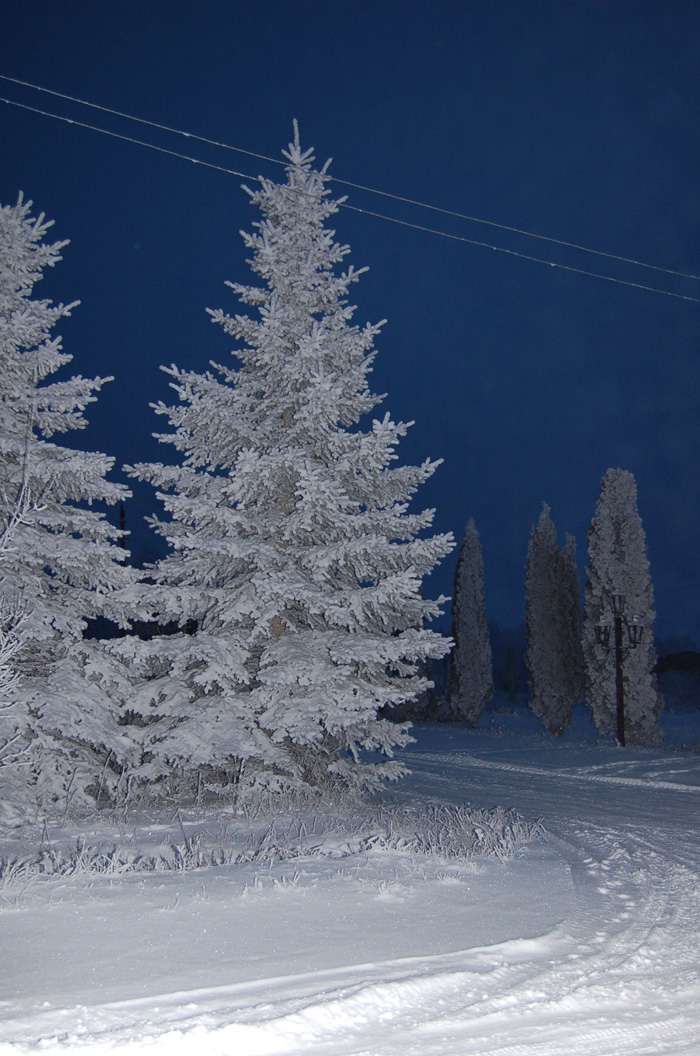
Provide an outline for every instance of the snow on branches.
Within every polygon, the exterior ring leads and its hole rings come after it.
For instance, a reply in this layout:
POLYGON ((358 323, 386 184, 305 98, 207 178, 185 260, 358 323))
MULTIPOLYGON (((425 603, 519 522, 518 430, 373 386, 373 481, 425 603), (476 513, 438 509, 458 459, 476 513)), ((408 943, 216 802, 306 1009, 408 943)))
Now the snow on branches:
POLYGON ((574 706, 583 698, 583 673, 580 638, 581 630, 580 599, 575 540, 567 534, 565 546, 559 551, 555 527, 550 517, 550 508, 545 505, 531 534, 527 555, 525 588, 527 653, 526 658, 530 674, 530 705, 534 713, 552 733, 560 733, 570 724, 574 706))
POLYGON ((0 776, 5 794, 19 771, 8 763, 20 745, 22 780, 40 805, 90 800, 86 791, 110 734, 110 704, 97 692, 96 681, 86 690, 86 664, 94 669, 98 646, 82 641, 87 619, 100 615, 123 623, 118 591, 127 581, 123 550, 115 543, 119 534, 100 513, 85 507, 95 501, 117 502, 130 493, 104 478, 114 461, 105 455, 62 447, 50 438, 85 425, 84 411, 107 379, 46 380, 71 360, 51 330, 78 304, 60 305, 31 296, 45 269, 58 263, 65 242, 48 243, 44 240, 51 223, 31 215, 31 204, 19 196, 16 205, 0 207, 0 535, 5 542, 0 561, 0 589, 8 618, 4 641, 6 662, 12 666, 3 675, 6 692, 12 702, 13 729, 4 731, 4 745, 13 744, 12 753, 0 749, 0 776))
POLYGON ((586 676, 586 695, 596 725, 603 733, 616 729, 616 673, 615 650, 601 646, 596 639, 596 625, 610 623, 612 619, 611 602, 614 593, 624 596, 626 613, 643 628, 642 642, 634 648, 626 649, 622 667, 624 682, 625 736, 626 744, 653 747, 659 745, 663 736, 660 723, 663 701, 657 689, 653 672, 656 662, 653 634, 655 608, 645 535, 637 505, 636 479, 627 470, 610 468, 602 478, 600 495, 588 535, 589 558, 585 596, 583 645, 586 676))
POLYGON ((301 151, 297 134, 286 152, 286 183, 264 180, 248 195, 263 217, 244 238, 259 285, 227 284, 254 315, 210 311, 211 318, 235 343, 236 366, 216 366, 204 375, 174 367, 165 368, 180 402, 154 405, 172 428, 158 437, 182 454, 181 465, 141 464, 132 468, 133 476, 153 483, 169 517, 153 523, 172 551, 154 570, 155 584, 144 590, 143 614, 196 627, 196 632, 120 646, 152 681, 144 685, 151 738, 149 752, 170 767, 199 768, 215 791, 238 782, 298 786, 337 780, 354 787, 372 787, 402 774, 403 766, 391 759, 393 748, 409 740, 406 727, 378 717, 379 709, 409 701, 427 687, 421 662, 446 653, 449 642, 427 627, 446 599, 424 600, 420 581, 453 547, 451 535, 422 536, 432 523, 433 511, 410 512, 409 500, 440 463, 397 467, 396 446, 408 427, 385 415, 363 430, 358 423, 382 401, 367 387, 380 325, 355 326, 348 294, 362 272, 341 266, 349 251, 326 225, 340 205, 329 196, 326 168, 315 170, 311 151, 301 151), (386 760, 378 763, 368 752, 380 752, 386 760))

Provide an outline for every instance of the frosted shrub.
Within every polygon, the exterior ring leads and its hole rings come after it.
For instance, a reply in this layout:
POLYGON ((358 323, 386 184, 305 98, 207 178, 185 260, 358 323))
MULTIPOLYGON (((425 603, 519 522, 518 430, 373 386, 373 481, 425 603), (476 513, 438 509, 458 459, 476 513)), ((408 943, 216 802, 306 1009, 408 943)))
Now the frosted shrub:
POLYGON ((391 806, 358 808, 347 813, 294 811, 252 821, 195 817, 184 819, 183 824, 160 825, 158 837, 137 832, 117 842, 102 840, 91 842, 88 838, 44 840, 35 852, 26 850, 0 858, 0 894, 14 897, 35 879, 65 877, 77 879, 104 876, 181 872, 187 870, 256 863, 262 866, 298 859, 346 859, 372 851, 460 860, 482 857, 510 858, 529 841, 543 837, 542 824, 525 820, 513 810, 499 808, 484 810, 462 805, 429 804, 418 807, 391 806))

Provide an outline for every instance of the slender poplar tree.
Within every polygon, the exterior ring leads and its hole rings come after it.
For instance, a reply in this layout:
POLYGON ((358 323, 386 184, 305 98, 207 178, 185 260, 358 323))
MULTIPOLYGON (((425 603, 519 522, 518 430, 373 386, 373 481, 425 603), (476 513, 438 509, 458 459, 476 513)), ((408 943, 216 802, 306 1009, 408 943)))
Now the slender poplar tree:
POLYGON ((453 593, 453 637, 455 644, 451 655, 448 700, 452 715, 476 726, 485 706, 493 696, 492 653, 485 611, 484 588, 484 568, 481 542, 474 520, 469 519, 459 550, 453 593))
POLYGON ((642 643, 635 648, 625 647, 623 661, 623 684, 625 711, 625 739, 627 744, 651 747, 658 745, 663 737, 660 722, 663 700, 657 689, 654 669, 656 661, 653 633, 655 609, 645 535, 637 504, 636 480, 629 471, 611 468, 603 475, 600 495, 588 535, 589 560, 585 596, 583 645, 586 679, 586 697, 596 725, 601 732, 608 733, 616 730, 616 664, 614 648, 601 645, 596 641, 596 625, 612 622, 611 597, 615 593, 625 595, 625 616, 630 619, 636 618, 643 628, 642 643))
POLYGON ((527 557, 525 590, 527 651, 526 658, 530 674, 530 704, 533 711, 552 733, 561 733, 571 722, 573 708, 582 698, 582 667, 580 637, 580 605, 574 538, 568 535, 564 548, 559 552, 555 527, 550 517, 550 508, 545 505, 531 534, 527 557))
POLYGON ((526 660, 530 674, 530 706, 537 717, 554 733, 557 728, 557 717, 561 710, 557 612, 558 608, 558 587, 557 570, 559 554, 555 528, 550 517, 550 506, 544 505, 537 524, 532 530, 527 554, 525 587, 527 652, 526 660))
POLYGON ((576 551, 576 541, 573 535, 567 533, 564 546, 559 553, 557 574, 559 597, 559 609, 562 661, 562 683, 564 698, 569 701, 571 709, 583 701, 585 693, 585 678, 582 645, 582 616, 581 593, 576 551))
POLYGON ((450 535, 423 536, 435 511, 409 512, 409 500, 440 463, 427 460, 419 467, 395 466, 397 444, 408 428, 385 415, 363 430, 359 423, 381 400, 367 386, 380 325, 355 326, 347 294, 362 272, 338 268, 349 251, 326 225, 341 203, 329 198, 327 167, 316 171, 310 151, 301 151, 297 132, 286 153, 286 183, 261 179, 258 189, 246 191, 263 217, 244 238, 259 285, 228 284, 253 315, 210 311, 212 320, 236 341, 235 361, 205 374, 165 367, 180 403, 154 406, 173 430, 158 436, 182 455, 181 465, 139 464, 130 472, 155 485, 169 518, 153 522, 172 550, 154 571, 144 607, 163 620, 190 621, 190 632, 145 643, 125 639, 118 647, 147 675, 140 706, 147 717, 148 759, 158 760, 162 773, 193 773, 213 792, 260 787, 300 787, 334 781, 366 789, 402 775, 404 767, 390 756, 409 739, 407 727, 378 717, 379 709, 409 701, 430 685, 421 673, 421 662, 446 654, 450 642, 426 626, 447 599, 425 600, 420 581, 454 546, 450 535), (363 753, 379 751, 384 763, 363 753))

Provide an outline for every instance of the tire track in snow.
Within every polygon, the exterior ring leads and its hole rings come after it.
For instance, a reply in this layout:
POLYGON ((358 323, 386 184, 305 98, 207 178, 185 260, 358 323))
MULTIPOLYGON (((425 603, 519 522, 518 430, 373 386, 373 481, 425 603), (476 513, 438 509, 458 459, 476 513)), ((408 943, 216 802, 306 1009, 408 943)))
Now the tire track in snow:
MULTIPOLYGON (((554 780, 576 781, 617 785, 630 787, 696 794, 700 795, 700 785, 693 785, 650 778, 634 778, 621 775, 599 774, 578 770, 565 770, 521 765, 481 758, 470 753, 460 753, 458 757, 460 766, 517 773, 529 776, 539 776, 554 780)), ((420 758, 426 761, 438 762, 444 766, 445 757, 435 754, 421 754, 420 758)))
POLYGON ((233 1026, 218 1032, 220 1051, 243 1056, 265 1053, 323 1056, 562 1056, 574 1053, 578 1056, 697 1056, 699 986, 697 969, 698 903, 689 895, 700 886, 692 836, 675 849, 664 836, 629 825, 613 830, 592 821, 558 817, 551 840, 569 865, 575 889, 575 905, 569 919, 541 939, 517 940, 423 963, 419 973, 410 965, 374 965, 374 981, 317 994, 301 1009, 257 1022, 247 1048, 233 1026))
MULTIPOLYGON (((544 940, 530 940, 530 957, 514 956, 513 944, 465 953, 460 970, 402 983, 374 984, 344 1000, 333 998, 322 1014, 323 1003, 271 1025, 289 1040, 297 1030, 309 1043, 303 1048, 284 1050, 323 1056, 486 1056, 599 1056, 603 1053, 658 1056, 698 1055, 700 988, 697 951, 700 947, 700 883, 697 824, 687 833, 629 824, 623 802, 616 827, 578 816, 575 804, 558 802, 555 789, 550 791, 551 809, 544 809, 556 848, 568 862, 576 892, 575 908, 569 919, 544 940), (324 1026, 318 1033, 311 1023, 324 1026)), ((429 781, 453 788, 458 784, 448 768, 499 771, 503 778, 513 777, 513 792, 524 775, 551 787, 561 779, 626 786, 643 792, 694 793, 699 787, 660 781, 556 771, 456 754, 452 758, 422 753, 411 758, 414 770, 437 763, 442 773, 428 772, 429 781)))
POLYGON ((576 908, 570 920, 543 939, 510 942, 494 947, 464 952, 460 969, 371 984, 349 994, 334 994, 311 1003, 305 1010, 268 1022, 256 1042, 269 1043, 269 1052, 338 1056, 543 1056, 619 1054, 665 1056, 697 1055, 697 1021, 689 1014, 698 1000, 697 973, 689 981, 680 978, 669 994, 667 966, 656 979, 648 970, 648 960, 672 957, 674 969, 688 968, 694 952, 681 940, 680 951, 667 942, 654 951, 649 942, 687 888, 688 876, 673 887, 674 864, 648 858, 648 847, 590 828, 581 829, 574 843, 557 837, 557 845, 570 862, 577 891, 576 908))

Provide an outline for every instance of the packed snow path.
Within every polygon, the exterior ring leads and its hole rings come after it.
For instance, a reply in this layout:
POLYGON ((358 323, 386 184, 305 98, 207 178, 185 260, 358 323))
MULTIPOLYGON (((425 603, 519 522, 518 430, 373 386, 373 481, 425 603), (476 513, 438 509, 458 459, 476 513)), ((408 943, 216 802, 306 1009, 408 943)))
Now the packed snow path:
MULTIPOLYGON (((427 1047, 408 1047, 403 1051, 507 1054, 676 1054, 700 1051, 700 760, 602 749, 606 762, 595 764, 591 751, 531 747, 529 759, 519 750, 470 751, 466 746, 450 753, 414 751, 411 758, 421 790, 438 797, 447 785, 453 791, 458 771, 465 797, 472 803, 508 802, 527 815, 540 814, 545 820, 549 838, 570 867, 575 897, 570 915, 544 939, 484 951, 485 968, 469 974, 470 1000, 459 994, 426 1027, 427 1047)), ((399 1052, 386 1045, 381 1052, 399 1052)))
MULTIPOLYGON (((474 885, 495 885, 502 899, 510 875, 525 884, 521 925, 499 900, 481 902, 485 920, 462 935, 436 933, 435 942, 410 956, 362 957, 363 945, 345 934, 345 944, 302 973, 284 973, 271 958, 257 979, 118 1001, 49 1008, 23 1016, 4 1004, 0 1053, 65 1050, 89 1054, 145 1052, 160 1056, 303 1056, 623 1056, 698 1056, 700 1047, 700 757, 556 743, 544 737, 511 738, 447 728, 418 729, 419 742, 406 752, 414 774, 394 792, 403 799, 424 795, 440 801, 513 806, 526 816, 544 819, 548 843, 525 854, 523 862, 492 866, 474 875, 474 885), (477 935, 508 936, 502 941, 474 944, 477 935)), ((406 904, 405 916, 372 922, 388 952, 397 950, 391 929, 410 931, 425 907, 406 904)), ((319 914, 331 882, 319 882, 306 909, 319 914)), ((273 929, 283 926, 284 895, 275 903, 273 929)), ((415 897, 433 898, 437 888, 426 881, 415 897)))

